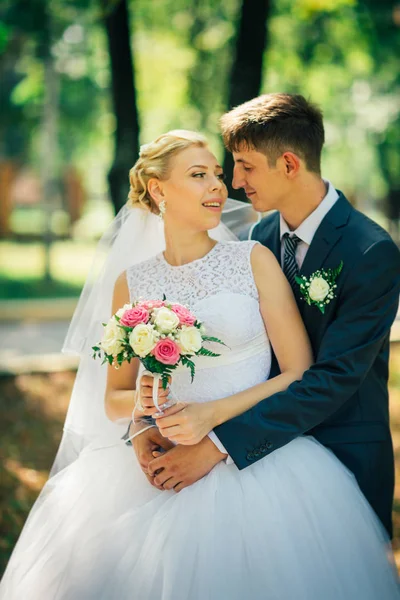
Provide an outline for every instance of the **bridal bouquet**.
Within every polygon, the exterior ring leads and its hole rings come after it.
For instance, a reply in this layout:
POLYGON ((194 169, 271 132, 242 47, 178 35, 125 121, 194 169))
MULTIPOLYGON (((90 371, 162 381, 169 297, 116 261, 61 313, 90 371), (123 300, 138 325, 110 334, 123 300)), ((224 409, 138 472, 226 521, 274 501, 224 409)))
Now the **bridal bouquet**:
POLYGON ((103 363, 107 362, 117 368, 124 362, 130 362, 132 358, 138 358, 149 372, 160 375, 163 387, 165 390, 172 372, 181 364, 190 369, 192 382, 195 374, 195 364, 192 359, 195 356, 203 356, 216 357, 221 356, 204 347, 203 342, 213 342, 224 344, 217 337, 206 336, 206 331, 202 323, 183 305, 176 303, 170 303, 165 300, 157 300, 139 301, 132 304, 127 304, 116 312, 104 326, 104 336, 97 346, 93 346, 93 358, 103 357, 103 363))

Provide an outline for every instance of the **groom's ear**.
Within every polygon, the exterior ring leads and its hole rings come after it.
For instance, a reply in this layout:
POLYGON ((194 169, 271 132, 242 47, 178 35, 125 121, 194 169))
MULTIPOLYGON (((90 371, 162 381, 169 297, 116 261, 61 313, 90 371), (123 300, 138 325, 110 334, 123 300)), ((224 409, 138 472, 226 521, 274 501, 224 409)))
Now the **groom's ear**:
POLYGON ((295 153, 289 152, 285 152, 279 160, 281 160, 283 169, 287 177, 292 178, 298 173, 301 167, 301 161, 299 157, 295 153))

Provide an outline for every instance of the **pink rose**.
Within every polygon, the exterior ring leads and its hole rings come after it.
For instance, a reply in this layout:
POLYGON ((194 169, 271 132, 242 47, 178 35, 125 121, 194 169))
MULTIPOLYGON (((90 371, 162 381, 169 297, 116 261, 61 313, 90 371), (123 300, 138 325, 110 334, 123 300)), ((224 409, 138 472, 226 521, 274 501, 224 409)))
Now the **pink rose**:
POLYGON ((139 305, 147 310, 151 310, 155 308, 160 308, 164 306, 166 302, 159 300, 148 300, 150 301, 146 301, 139 303, 139 305))
POLYGON ((193 326, 196 321, 196 319, 192 313, 186 308, 183 306, 179 304, 175 304, 171 306, 171 310, 178 316, 181 325, 189 326, 193 326))
POLYGON ((141 323, 145 323, 146 324, 149 320, 149 312, 143 307, 138 305, 133 308, 125 311, 120 320, 120 324, 128 327, 132 327, 132 328, 141 323))
POLYGON ((180 357, 180 351, 179 347, 176 342, 169 338, 165 338, 158 341, 155 347, 152 351, 152 353, 158 361, 164 364, 171 365, 175 365, 178 361, 180 357))

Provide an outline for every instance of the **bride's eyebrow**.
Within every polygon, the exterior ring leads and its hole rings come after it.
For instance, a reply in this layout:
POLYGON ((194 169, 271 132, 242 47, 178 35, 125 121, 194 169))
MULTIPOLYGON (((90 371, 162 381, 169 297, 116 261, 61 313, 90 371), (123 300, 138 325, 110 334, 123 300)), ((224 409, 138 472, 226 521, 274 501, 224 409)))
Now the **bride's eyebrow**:
POLYGON ((193 165, 189 167, 186 171, 188 171, 193 168, 201 168, 207 170, 208 168, 207 166, 203 165, 193 165))
MULTIPOLYGON (((210 168, 204 165, 191 165, 186 171, 186 172, 193 168, 201 168, 205 170, 209 170, 207 169, 210 168)), ((215 165, 214 170, 223 170, 223 167, 219 165, 215 165)))

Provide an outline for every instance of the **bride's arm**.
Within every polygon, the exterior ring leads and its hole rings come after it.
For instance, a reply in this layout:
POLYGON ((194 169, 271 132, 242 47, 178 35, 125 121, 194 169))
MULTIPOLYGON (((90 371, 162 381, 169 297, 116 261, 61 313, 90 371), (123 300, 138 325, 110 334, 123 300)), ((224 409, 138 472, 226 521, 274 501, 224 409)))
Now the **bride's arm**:
MULTIPOLYGON (((135 406, 136 396, 136 385, 139 367, 139 359, 132 359, 130 363, 125 362, 117 369, 110 365, 108 366, 106 390, 105 395, 105 411, 108 418, 112 421, 124 420, 129 421, 132 419, 132 412, 135 406)), ((112 307, 112 314, 115 314, 121 307, 130 302, 130 296, 126 278, 126 273, 124 271, 118 278, 115 284, 114 289, 112 307)), ((151 419, 147 419, 142 411, 136 410, 134 422, 130 424, 129 434, 132 435, 151 425, 154 427, 156 423, 151 419)), ((167 391, 159 389, 160 404, 166 400, 167 391)))
POLYGON ((214 427, 244 412, 262 400, 278 392, 286 389, 293 382, 302 378, 304 372, 309 368, 313 361, 310 341, 300 314, 290 286, 280 266, 272 252, 263 246, 258 244, 253 249, 251 255, 251 262, 255 281, 259 294, 260 310, 271 345, 278 361, 281 374, 244 391, 224 399, 216 401, 215 409, 217 422, 214 427))
POLYGON ((309 368, 313 360, 310 342, 299 312, 289 284, 272 252, 260 245, 256 245, 251 252, 251 261, 254 277, 259 294, 260 309, 268 335, 280 368, 281 374, 246 390, 228 397, 198 405, 188 405, 180 412, 172 416, 172 412, 178 409, 173 407, 166 412, 169 416, 157 420, 160 431, 170 439, 180 443, 196 443, 213 428, 227 421, 251 408, 259 402, 278 392, 286 390, 291 383, 302 378, 303 372, 309 368))
MULTIPOLYGON (((108 366, 105 399, 105 410, 108 418, 112 421, 116 421, 120 419, 130 419, 135 402, 135 389, 139 366, 139 361, 136 358, 129 363, 124 362, 118 370, 112 366, 108 366)), ((112 305, 112 314, 115 314, 121 307, 130 302, 129 293, 125 271, 118 278, 115 284, 112 305)))

